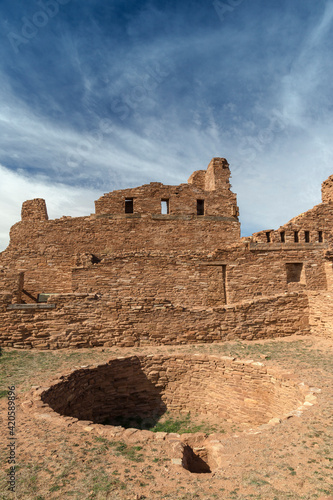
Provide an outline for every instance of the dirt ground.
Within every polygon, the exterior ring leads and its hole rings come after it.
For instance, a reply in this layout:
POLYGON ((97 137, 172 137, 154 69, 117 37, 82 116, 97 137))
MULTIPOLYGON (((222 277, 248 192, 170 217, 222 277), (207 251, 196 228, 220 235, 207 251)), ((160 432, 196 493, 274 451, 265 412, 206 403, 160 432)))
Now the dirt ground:
POLYGON ((24 351, 7 348, 2 350, 0 361, 1 454, 0 499, 38 499, 158 499, 257 499, 272 500, 325 498, 333 494, 333 341, 321 338, 293 336, 286 339, 252 342, 231 342, 216 344, 135 348, 103 348, 51 351, 24 351), (218 354, 260 361, 269 366, 276 366, 293 371, 299 380, 322 391, 317 393, 317 404, 310 407, 300 417, 295 416, 257 434, 245 434, 240 426, 226 424, 223 436, 223 467, 210 473, 200 474, 192 473, 171 462, 166 441, 158 440, 138 444, 106 439, 92 435, 83 428, 74 432, 71 426, 62 426, 40 419, 36 413, 23 410, 21 405, 32 386, 45 386, 50 378, 87 364, 102 363, 114 356, 176 352, 218 354), (10 440, 7 415, 8 405, 8 387, 15 386, 16 404, 15 493, 8 492, 10 440))

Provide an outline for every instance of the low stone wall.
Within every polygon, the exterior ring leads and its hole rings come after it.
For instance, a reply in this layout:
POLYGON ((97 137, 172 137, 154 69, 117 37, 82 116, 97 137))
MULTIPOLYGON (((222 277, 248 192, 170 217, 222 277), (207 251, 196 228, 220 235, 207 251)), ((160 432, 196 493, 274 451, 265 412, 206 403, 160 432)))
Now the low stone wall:
POLYGON ((238 339, 249 340, 280 337, 296 334, 309 334, 308 317, 308 300, 306 294, 296 292, 258 299, 227 306, 221 306, 212 308, 175 306, 170 302, 151 299, 135 300, 126 297, 121 301, 113 301, 111 296, 99 296, 91 294, 69 294, 53 296, 49 299, 48 304, 55 304, 55 309, 40 309, 32 306, 28 309, 8 309, 11 299, 10 295, 0 295, 0 345, 21 348, 31 347, 43 349, 70 348, 113 345, 126 346, 199 343, 238 339))
POLYGON ((128 427, 135 427, 135 420, 143 422, 146 429, 153 426, 160 417, 167 411, 172 415, 191 413, 191 417, 203 421, 208 418, 210 424, 220 424, 224 421, 260 425, 274 418, 282 417, 298 408, 305 401, 302 387, 292 374, 265 367, 262 363, 225 357, 198 355, 180 355, 173 356, 155 355, 113 359, 107 364, 90 369, 84 368, 73 372, 41 395, 43 402, 62 415, 69 416, 102 424, 107 419, 108 423, 117 425, 117 416, 129 421, 128 427))

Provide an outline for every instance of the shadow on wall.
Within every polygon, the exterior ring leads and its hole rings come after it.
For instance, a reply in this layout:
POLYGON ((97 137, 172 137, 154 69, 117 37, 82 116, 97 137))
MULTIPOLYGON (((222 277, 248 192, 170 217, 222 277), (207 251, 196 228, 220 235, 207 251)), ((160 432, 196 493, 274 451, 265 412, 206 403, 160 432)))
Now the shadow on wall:
POLYGON ((154 371, 149 372, 149 377, 144 373, 139 358, 133 357, 127 360, 121 359, 112 360, 109 364, 87 371, 83 369, 72 374, 67 381, 56 385, 43 396, 43 401, 48 404, 57 412, 65 416, 71 416, 83 420, 89 420, 95 423, 110 425, 119 425, 132 428, 148 429, 154 426, 167 409, 161 397, 161 392, 165 389, 161 384, 155 385, 154 371))

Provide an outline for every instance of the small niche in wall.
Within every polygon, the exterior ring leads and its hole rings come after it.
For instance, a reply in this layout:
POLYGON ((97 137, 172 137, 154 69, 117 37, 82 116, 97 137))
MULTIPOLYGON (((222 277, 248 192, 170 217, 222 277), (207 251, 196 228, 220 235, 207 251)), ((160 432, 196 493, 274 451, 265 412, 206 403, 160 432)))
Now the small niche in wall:
POLYGON ((294 231, 294 242, 297 243, 299 242, 299 235, 298 231, 294 231))
POLYGON ((285 243, 285 232, 283 231, 281 231, 280 234, 281 243, 285 243))
POLYGON ((304 237, 305 243, 309 243, 310 241, 310 232, 308 231, 304 231, 304 237))
POLYGON ((304 283, 304 276, 303 263, 286 263, 287 284, 288 283, 295 283, 299 282, 300 283, 304 283))
POLYGON ((91 256, 91 263, 93 264, 97 264, 101 262, 101 259, 95 255, 93 253, 91 256))
POLYGON ((323 242, 323 231, 318 231, 318 242, 321 243, 323 242))
POLYGON ((269 231, 267 232, 266 233, 266 242, 269 243, 271 242, 271 232, 269 231))
POLYGON ((125 201, 125 214, 129 214, 133 213, 134 209, 134 205, 133 198, 126 198, 125 201))
POLYGON ((161 214, 169 215, 169 199, 162 199, 161 202, 161 214))

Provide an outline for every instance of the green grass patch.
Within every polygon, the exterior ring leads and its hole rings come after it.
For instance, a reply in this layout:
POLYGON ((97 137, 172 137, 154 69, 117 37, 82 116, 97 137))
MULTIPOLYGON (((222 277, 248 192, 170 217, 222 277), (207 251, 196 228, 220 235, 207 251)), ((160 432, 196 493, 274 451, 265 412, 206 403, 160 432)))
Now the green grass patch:
POLYGON ((181 434, 186 433, 190 433, 203 432, 209 434, 215 432, 219 432, 223 434, 224 430, 220 429, 216 426, 205 423, 197 423, 192 421, 190 412, 184 416, 174 417, 167 413, 163 416, 161 420, 148 430, 154 432, 158 432, 177 433, 181 434))
POLYGON ((143 460, 143 456, 141 453, 137 453, 143 448, 140 446, 129 446, 126 444, 122 442, 117 442, 119 443, 112 443, 115 447, 116 454, 121 455, 125 458, 135 462, 142 462, 143 460))

